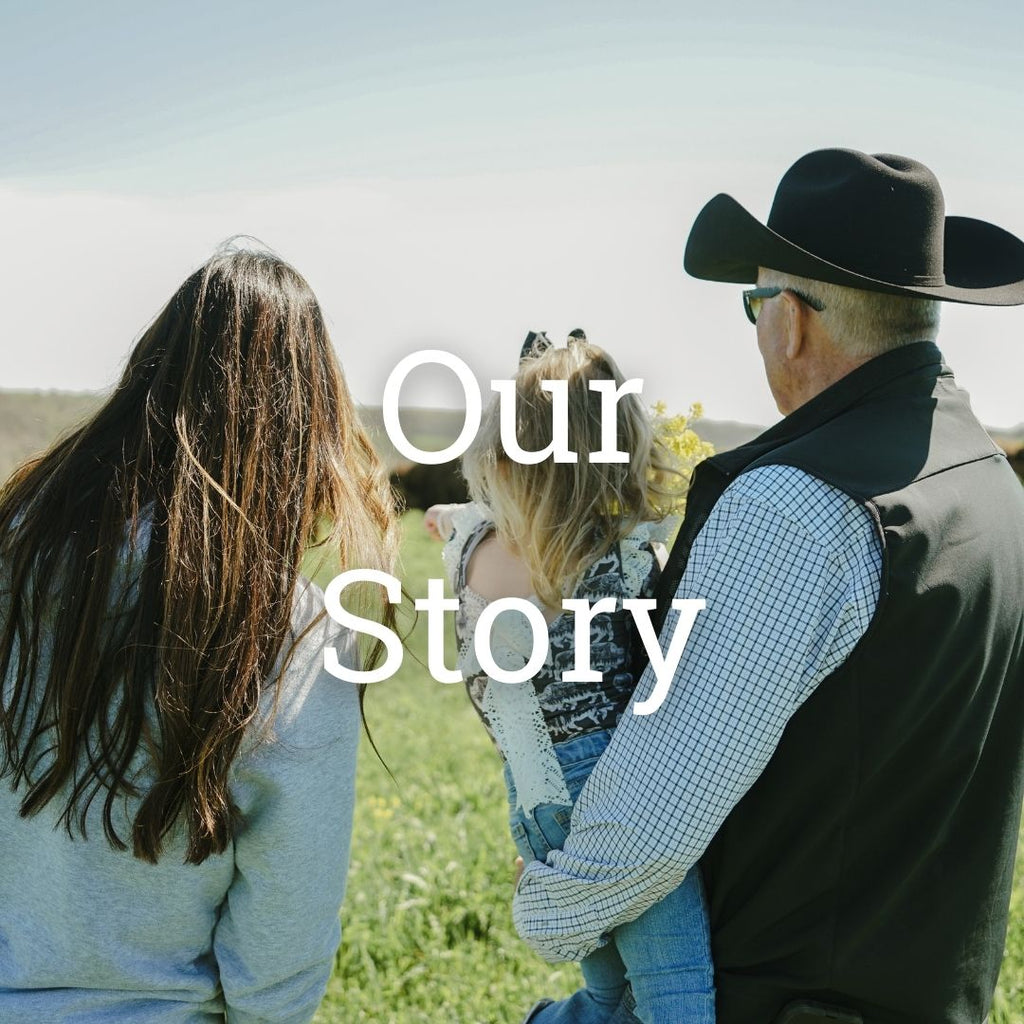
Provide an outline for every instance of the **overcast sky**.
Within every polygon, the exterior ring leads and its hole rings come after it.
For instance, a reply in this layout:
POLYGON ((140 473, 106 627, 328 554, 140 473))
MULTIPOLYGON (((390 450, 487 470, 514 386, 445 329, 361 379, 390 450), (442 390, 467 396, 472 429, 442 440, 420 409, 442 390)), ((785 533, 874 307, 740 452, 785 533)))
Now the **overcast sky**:
MULTIPOLYGON (((1024 144, 1021 140, 1024 4, 865 2, 847 7, 782 0, 693 6, 679 3, 323 3, 297 2, 43 3, 3 6, 0 18, 0 285, 0 387, 102 389, 113 381, 134 339, 186 275, 230 234, 254 234, 296 265, 318 292, 353 391, 361 402, 378 404, 386 376, 404 354, 429 346, 463 355, 483 382, 511 373, 525 331, 544 328, 555 338, 580 325, 615 356, 627 375, 645 377, 645 396, 681 408, 700 399, 711 417, 769 423, 776 415, 736 287, 692 281, 680 269, 685 236, 698 210, 715 192, 728 191, 763 220, 780 176, 800 154, 826 145, 905 154, 928 163, 944 187, 948 212, 988 219, 1024 236, 1024 144)), ((1005 427, 1024 420, 1024 309, 977 309, 947 306, 940 343, 984 422, 1005 427)), ((456 389, 434 377, 412 381, 402 398, 418 404, 454 404, 456 389)))

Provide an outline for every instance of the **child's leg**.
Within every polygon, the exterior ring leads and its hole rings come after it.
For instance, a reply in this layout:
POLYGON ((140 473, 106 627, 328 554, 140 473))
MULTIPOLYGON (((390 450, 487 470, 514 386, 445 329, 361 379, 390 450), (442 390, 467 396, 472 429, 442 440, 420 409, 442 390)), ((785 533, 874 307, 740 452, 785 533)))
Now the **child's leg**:
MULTIPOLYGON (((530 1024, 633 1024, 634 1018, 619 1008, 626 989, 625 967, 613 943, 608 943, 583 960, 580 964, 586 986, 569 997, 537 1010, 530 1018, 530 1024)), ((544 860, 551 849, 561 848, 567 835, 572 807, 567 805, 541 804, 527 813, 518 808, 516 792, 510 772, 506 771, 506 784, 509 791, 511 832, 518 851, 524 860, 537 859, 544 860)), ((569 741, 587 760, 571 760, 566 775, 569 792, 575 800, 589 771, 607 740, 599 736, 586 738, 584 742, 569 741)))
POLYGON ((610 942, 583 959, 580 964, 587 991, 595 1003, 609 1011, 614 1010, 620 1002, 626 990, 627 982, 625 966, 614 943, 610 942))
POLYGON ((627 989, 625 967, 613 943, 608 943, 580 962, 586 986, 567 998, 553 1003, 536 1012, 530 1019, 530 1024, 633 1024, 637 1018, 619 1008, 627 989))
POLYGON ((588 1000, 588 993, 586 989, 581 989, 569 997, 534 1010, 528 1018, 530 1024, 599 1024, 644 1024, 630 1011, 624 999, 614 1006, 595 1011, 594 1004, 588 1000))
POLYGON ((636 1015, 646 1024, 712 1024, 715 1020, 715 997, 706 900, 699 870, 696 866, 678 888, 635 920, 615 929, 613 936, 636 1002, 636 1015))
MULTIPOLYGON (((580 965, 586 987, 580 989, 570 997, 553 1003, 535 1012, 530 1018, 530 1024, 608 1024, 621 1019, 628 1022, 630 1017, 620 1018, 613 1017, 626 989, 625 968, 613 943, 609 943, 583 960, 580 965)), ((518 851, 525 861, 548 851, 548 837, 555 838, 563 820, 571 809, 555 805, 539 805, 530 816, 516 811, 511 816, 512 835, 518 851)))
POLYGON ((699 868, 693 869, 678 888, 635 920, 615 929, 611 943, 581 962, 588 987, 539 1011, 531 1020, 542 1024, 582 1024, 600 1020, 608 1022, 641 1021, 645 1024, 715 1024, 715 995, 706 904, 699 868), (621 977, 618 966, 623 964, 635 1004, 632 1016, 620 1003, 624 990, 618 987, 618 1000, 597 1004, 598 993, 614 1000, 613 987, 621 977))

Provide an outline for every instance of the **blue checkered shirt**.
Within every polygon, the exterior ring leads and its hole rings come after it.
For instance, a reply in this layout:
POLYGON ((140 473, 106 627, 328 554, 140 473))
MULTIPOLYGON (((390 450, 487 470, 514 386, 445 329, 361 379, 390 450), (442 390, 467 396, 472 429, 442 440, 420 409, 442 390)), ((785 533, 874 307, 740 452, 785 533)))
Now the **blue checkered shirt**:
MULTIPOLYGON (((680 884, 723 822, 768 763, 791 716, 823 680, 843 663, 866 630, 878 602, 882 562, 879 528, 871 512, 840 491, 793 467, 772 465, 746 472, 727 488, 696 539, 676 597, 706 600, 706 609, 699 613, 663 705, 647 717, 626 713, 576 803, 565 848, 527 866, 514 897, 514 921, 521 936, 548 961, 579 960, 605 942, 612 928, 637 916, 680 884)), ((637 685, 636 700, 649 697, 655 681, 649 667, 637 685)), ((675 628, 679 613, 672 610, 662 631, 662 647, 675 628)))

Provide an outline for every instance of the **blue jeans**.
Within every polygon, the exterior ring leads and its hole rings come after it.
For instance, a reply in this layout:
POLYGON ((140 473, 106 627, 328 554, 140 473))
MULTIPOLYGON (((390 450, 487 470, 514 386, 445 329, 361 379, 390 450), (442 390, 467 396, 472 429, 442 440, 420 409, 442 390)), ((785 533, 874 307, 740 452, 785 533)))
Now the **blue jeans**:
MULTIPOLYGON (((580 962, 586 986, 572 996, 544 1008, 531 1019, 538 1024, 606 1024, 626 994, 627 982, 632 989, 636 1016, 646 1024, 713 1024, 715 1018, 713 973, 706 899, 699 869, 695 866, 678 888, 633 921, 616 927, 610 941, 580 962)), ((520 809, 511 773, 505 764, 505 780, 509 794, 511 835, 523 860, 545 860, 550 850, 562 848, 569 830, 572 805, 541 804, 528 813, 520 809)), ((586 734, 553 747, 562 768, 570 798, 575 802, 595 763, 611 739, 612 730, 586 734)))

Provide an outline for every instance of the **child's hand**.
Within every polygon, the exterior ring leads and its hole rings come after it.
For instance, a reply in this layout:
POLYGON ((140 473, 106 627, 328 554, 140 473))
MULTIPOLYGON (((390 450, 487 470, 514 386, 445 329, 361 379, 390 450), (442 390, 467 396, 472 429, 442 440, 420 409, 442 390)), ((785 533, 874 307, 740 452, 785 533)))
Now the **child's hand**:
POLYGON ((423 523, 425 530, 432 539, 439 540, 443 539, 441 534, 439 521, 442 514, 448 506, 437 504, 430 507, 425 513, 423 523))
POLYGON ((524 871, 525 866, 523 858, 521 856, 517 856, 515 863, 516 873, 515 871, 514 888, 517 887, 524 871))
POLYGON ((436 540, 447 541, 453 532, 452 513, 463 506, 456 504, 435 504, 428 509, 424 516, 424 526, 429 536, 436 540))

